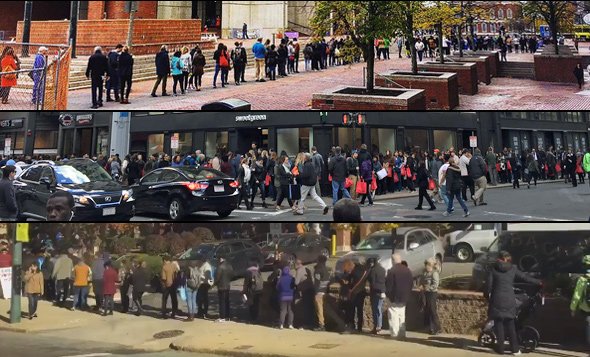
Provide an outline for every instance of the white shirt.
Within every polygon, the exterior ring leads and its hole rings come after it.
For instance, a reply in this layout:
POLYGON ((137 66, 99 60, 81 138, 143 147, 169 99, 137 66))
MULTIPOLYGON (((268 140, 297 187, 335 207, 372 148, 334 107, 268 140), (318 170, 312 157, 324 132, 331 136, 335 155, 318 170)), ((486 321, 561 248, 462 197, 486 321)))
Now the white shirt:
POLYGON ((464 155, 462 156, 461 156, 459 161, 459 165, 461 172, 461 176, 468 176, 468 171, 467 166, 469 165, 470 161, 471 160, 464 155))
POLYGON ((422 42, 416 42, 415 47, 417 51, 423 51, 425 47, 424 43, 422 42))
POLYGON ((189 72, 191 67, 192 59, 190 53, 190 52, 181 56, 182 66, 183 64, 182 71, 187 72, 189 72))
POLYGON ((243 164, 242 166, 244 170, 245 173, 244 178, 244 182, 248 183, 250 181, 251 177, 251 170, 247 164, 243 164))
POLYGON ((441 181, 439 182, 440 184, 440 186, 442 186, 446 185, 446 172, 449 166, 450 166, 448 163, 444 163, 439 170, 438 177, 439 177, 441 181), (444 180, 443 178, 444 176, 444 180))

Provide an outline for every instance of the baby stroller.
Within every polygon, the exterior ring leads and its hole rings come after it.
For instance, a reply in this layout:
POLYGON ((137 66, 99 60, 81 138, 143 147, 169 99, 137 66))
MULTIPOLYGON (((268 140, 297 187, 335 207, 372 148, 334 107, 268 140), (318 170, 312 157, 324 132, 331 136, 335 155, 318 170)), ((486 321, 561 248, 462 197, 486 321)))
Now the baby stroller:
MULTIPOLYGON (((541 287, 536 287, 527 289, 514 288, 516 296, 517 308, 517 313, 515 321, 516 330, 523 353, 534 352, 538 346, 540 341, 540 335, 537 329, 529 325, 525 324, 529 317, 533 315, 539 307, 544 305, 544 298, 541 287)), ((497 340, 494 328, 494 321, 490 320, 485 324, 480 333, 478 339, 479 346, 491 348, 495 346, 497 340)))

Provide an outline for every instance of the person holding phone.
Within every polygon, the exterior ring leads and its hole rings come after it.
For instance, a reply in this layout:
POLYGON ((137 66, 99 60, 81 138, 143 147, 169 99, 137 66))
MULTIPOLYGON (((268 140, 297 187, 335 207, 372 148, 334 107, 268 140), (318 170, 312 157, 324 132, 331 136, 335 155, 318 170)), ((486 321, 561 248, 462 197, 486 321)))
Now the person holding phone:
POLYGON ((28 299, 28 317, 30 321, 35 317, 37 317, 36 310, 37 312, 37 305, 40 298, 44 293, 44 281, 42 272, 39 269, 39 265, 37 261, 31 262, 31 264, 25 274, 24 280, 25 282, 25 291, 27 295, 28 299))

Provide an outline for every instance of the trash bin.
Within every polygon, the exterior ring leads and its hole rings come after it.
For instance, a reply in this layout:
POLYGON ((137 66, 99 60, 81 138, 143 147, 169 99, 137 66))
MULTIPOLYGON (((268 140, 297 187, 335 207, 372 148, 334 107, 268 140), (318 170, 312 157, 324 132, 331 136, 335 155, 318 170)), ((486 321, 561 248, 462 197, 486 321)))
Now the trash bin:
POLYGON ((206 111, 251 111, 251 103, 238 99, 228 99, 221 101, 215 102, 203 105, 201 110, 206 111))

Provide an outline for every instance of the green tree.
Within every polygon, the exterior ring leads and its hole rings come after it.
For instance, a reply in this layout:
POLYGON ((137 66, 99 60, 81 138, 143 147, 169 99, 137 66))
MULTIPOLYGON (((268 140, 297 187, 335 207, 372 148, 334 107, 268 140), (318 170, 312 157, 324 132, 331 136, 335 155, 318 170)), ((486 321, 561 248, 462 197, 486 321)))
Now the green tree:
POLYGON ((552 39, 555 44, 555 54, 559 54, 559 47, 557 41, 557 36, 563 32, 573 28, 577 7, 576 1, 523 1, 523 12, 529 16, 534 17, 542 17, 549 27, 552 35, 552 39))
POLYGON ((412 66, 411 66, 413 74, 417 74, 418 70, 417 55, 415 47, 416 40, 414 32, 416 28, 415 25, 415 18, 425 6, 425 2, 421 1, 396 1, 390 3, 393 3, 395 8, 393 14, 394 24, 394 28, 402 31, 405 37, 410 44, 412 66))
POLYGON ((443 35, 450 34, 452 26, 460 26, 463 22, 463 18, 457 15, 461 14, 461 7, 452 4, 452 2, 438 1, 432 1, 434 2, 429 2, 415 15, 416 27, 423 29, 436 29, 439 41, 438 46, 440 54, 439 59, 440 63, 445 64, 445 58, 443 50, 443 35))
MULTIPOLYGON (((391 37, 397 29, 394 15, 399 8, 396 1, 316 1, 313 15, 311 21, 311 25, 317 36, 322 38, 334 28, 336 35, 347 35, 362 52, 367 65, 367 92, 374 91, 375 39, 391 37)), ((418 3, 418 1, 412 1, 411 3, 418 3)))

